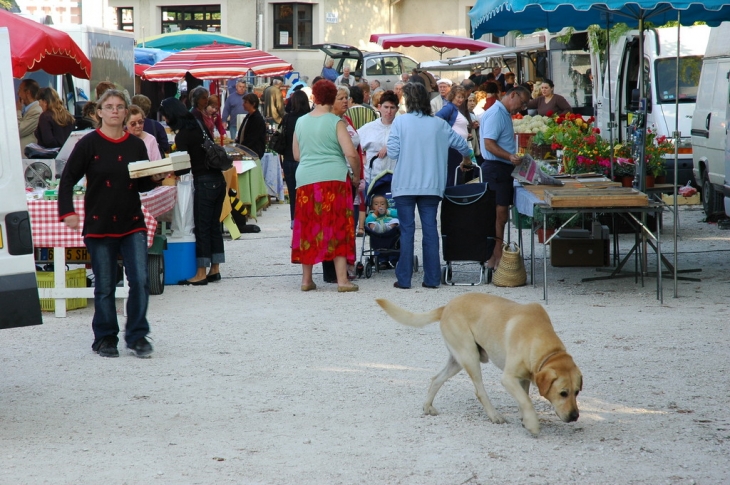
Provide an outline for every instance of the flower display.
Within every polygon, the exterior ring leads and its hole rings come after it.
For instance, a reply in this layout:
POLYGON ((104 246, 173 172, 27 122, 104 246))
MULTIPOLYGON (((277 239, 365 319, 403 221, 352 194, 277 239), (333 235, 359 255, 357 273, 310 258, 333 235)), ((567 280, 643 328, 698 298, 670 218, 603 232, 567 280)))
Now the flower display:
POLYGON ((657 137, 655 130, 647 129, 646 136, 645 152, 646 170, 647 174, 658 176, 664 175, 666 171, 665 166, 665 161, 664 156, 674 152, 674 144, 665 136, 657 137))
POLYGON ((537 134, 534 140, 536 144, 550 145, 551 151, 563 150, 563 172, 568 173, 582 173, 595 172, 605 174, 610 174, 609 146, 600 136, 600 129, 593 127, 594 117, 586 119, 579 115, 570 113, 563 115, 557 115, 550 118, 545 131, 537 134))

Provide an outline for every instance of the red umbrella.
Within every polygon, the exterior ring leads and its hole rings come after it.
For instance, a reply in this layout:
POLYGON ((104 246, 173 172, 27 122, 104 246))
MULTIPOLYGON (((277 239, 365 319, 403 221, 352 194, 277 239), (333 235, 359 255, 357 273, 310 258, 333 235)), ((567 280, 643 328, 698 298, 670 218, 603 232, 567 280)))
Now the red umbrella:
POLYGON ((277 57, 262 51, 248 47, 219 44, 213 44, 180 51, 173 54, 145 70, 142 77, 147 80, 154 81, 176 81, 183 78, 187 72, 199 79, 224 79, 244 76, 251 70, 255 75, 264 77, 284 74, 293 70, 292 65, 277 57))
POLYGON ((402 46, 409 47, 430 47, 437 51, 441 56, 445 52, 452 49, 456 49, 472 51, 481 51, 488 48, 504 47, 503 45, 477 40, 444 34, 416 34, 402 33, 400 34, 371 34, 370 38, 370 42, 376 43, 384 48, 398 47, 402 46))
POLYGON ((6 27, 9 31, 13 77, 22 78, 26 72, 42 70, 54 75, 69 73, 76 77, 84 79, 90 79, 91 63, 87 57, 67 33, 25 18, 0 8, 0 27, 6 27))

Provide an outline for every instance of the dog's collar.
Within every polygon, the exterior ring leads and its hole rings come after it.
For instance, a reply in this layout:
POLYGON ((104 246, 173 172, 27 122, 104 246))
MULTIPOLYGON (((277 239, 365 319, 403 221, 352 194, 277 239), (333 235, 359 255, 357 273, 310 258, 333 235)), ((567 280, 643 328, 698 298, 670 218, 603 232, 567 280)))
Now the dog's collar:
POLYGON ((546 356, 541 363, 538 368, 536 373, 539 373, 544 365, 554 356, 559 353, 563 352, 563 350, 558 350, 556 351, 551 353, 546 356))

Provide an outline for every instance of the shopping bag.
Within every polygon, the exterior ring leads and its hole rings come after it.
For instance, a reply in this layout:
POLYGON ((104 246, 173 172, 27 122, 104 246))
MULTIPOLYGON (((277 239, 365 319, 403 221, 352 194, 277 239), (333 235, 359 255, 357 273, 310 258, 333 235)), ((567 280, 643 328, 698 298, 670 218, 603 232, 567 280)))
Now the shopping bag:
POLYGON ((179 177, 177 188, 177 199, 173 211, 173 219, 171 224, 172 238, 194 237, 193 196, 193 178, 192 174, 184 174, 179 177))

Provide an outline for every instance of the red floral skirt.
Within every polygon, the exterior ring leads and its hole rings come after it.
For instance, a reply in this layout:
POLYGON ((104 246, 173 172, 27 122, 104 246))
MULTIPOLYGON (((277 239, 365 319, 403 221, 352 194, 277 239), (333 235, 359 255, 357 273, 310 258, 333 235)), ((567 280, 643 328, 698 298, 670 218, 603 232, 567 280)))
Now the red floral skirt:
POLYGON ((292 263, 312 265, 339 257, 345 257, 349 265, 355 262, 355 250, 352 187, 349 180, 344 182, 336 181, 328 181, 305 185, 297 189, 295 215, 292 240, 292 263))

